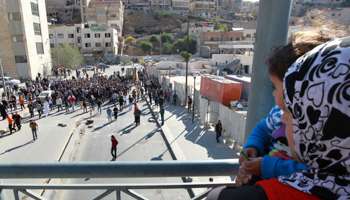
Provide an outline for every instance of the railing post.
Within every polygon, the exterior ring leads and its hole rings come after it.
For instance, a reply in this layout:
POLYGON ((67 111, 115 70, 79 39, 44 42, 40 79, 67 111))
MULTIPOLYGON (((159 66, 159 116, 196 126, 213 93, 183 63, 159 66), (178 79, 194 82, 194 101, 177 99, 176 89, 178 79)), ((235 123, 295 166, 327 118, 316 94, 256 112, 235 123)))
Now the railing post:
POLYGON ((121 192, 118 188, 116 191, 116 198, 117 200, 121 200, 121 192))
MULTIPOLYGON (((4 191, 1 187, 0 190, 0 200, 7 200, 7 196, 5 190, 4 191)), ((3 185, 3 181, 4 180, 0 179, 0 186, 3 185)))

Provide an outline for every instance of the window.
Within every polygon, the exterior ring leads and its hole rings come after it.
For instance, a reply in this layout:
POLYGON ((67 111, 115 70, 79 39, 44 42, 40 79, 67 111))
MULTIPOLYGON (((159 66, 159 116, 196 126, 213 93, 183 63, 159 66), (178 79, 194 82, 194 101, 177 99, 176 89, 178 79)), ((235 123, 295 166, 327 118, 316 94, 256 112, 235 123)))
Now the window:
POLYGON ((162 1, 159 1, 159 4, 162 4, 162 1))
POLYGON ((54 44, 50 44, 50 48, 54 48, 55 47, 54 44))
POLYGON ((117 17, 117 14, 110 14, 109 17, 117 17))
POLYGON ((20 13, 8 13, 9 20, 12 21, 20 21, 21 20, 21 16, 20 13))
POLYGON ((77 27, 77 33, 80 33, 80 29, 81 31, 80 27, 77 27))
POLYGON ((335 16, 335 13, 332 13, 332 16, 335 16))
POLYGON ((78 38, 78 43, 81 43, 81 37, 79 35, 78 37, 77 40, 78 38))
POLYGON ((68 34, 68 38, 74 38, 74 34, 68 34))
POLYGON ((64 38, 64 34, 58 34, 58 36, 56 37, 63 39, 64 38))
POLYGON ((251 38, 251 34, 247 34, 246 36, 247 38, 251 38))
POLYGON ((97 24, 90 24, 91 27, 97 27, 97 24))
POLYGON ((105 12, 101 11, 103 12, 97 12, 97 17, 106 17, 106 12, 105 12))
POLYGON ((41 28, 39 23, 33 23, 34 29, 34 31, 35 35, 41 35, 41 28))
POLYGON ((96 15, 92 14, 94 15, 90 15, 90 18, 96 18, 96 15))
POLYGON ((37 54, 44 54, 43 43, 40 42, 40 43, 37 42, 36 44, 37 54))
POLYGON ((85 43, 85 47, 91 47, 91 43, 85 43))
POLYGON ((53 34, 49 34, 49 38, 51 39, 55 38, 53 36, 53 34))
POLYGON ((118 24, 112 23, 111 22, 111 27, 118 27, 118 24))
POLYGON ((85 33, 84 36, 86 38, 90 38, 90 34, 89 33, 85 33))
POLYGON ((165 1, 165 4, 169 4, 169 2, 167 1, 165 1))
POLYGON ((105 43, 106 48, 107 47, 111 47, 111 43, 105 43))
POLYGON ((101 47, 101 43, 95 43, 95 47, 101 47))
POLYGON ((24 40, 23 35, 12 35, 12 42, 24 42, 24 40))
POLYGON ((15 56, 15 62, 18 63, 27 63, 27 58, 24 54, 23 56, 15 56))
POLYGON ((39 16, 38 7, 39 6, 35 3, 31 2, 31 6, 32 14, 38 16, 39 16))
POLYGON ((95 38, 100 38, 100 33, 95 33, 95 38))
POLYGON ((153 4, 156 4, 156 1, 153 1, 153 4))
POLYGON ((112 37, 111 36, 110 33, 105 33, 105 37, 108 38, 112 37))
POLYGON ((341 13, 339 13, 339 16, 341 16, 341 13))

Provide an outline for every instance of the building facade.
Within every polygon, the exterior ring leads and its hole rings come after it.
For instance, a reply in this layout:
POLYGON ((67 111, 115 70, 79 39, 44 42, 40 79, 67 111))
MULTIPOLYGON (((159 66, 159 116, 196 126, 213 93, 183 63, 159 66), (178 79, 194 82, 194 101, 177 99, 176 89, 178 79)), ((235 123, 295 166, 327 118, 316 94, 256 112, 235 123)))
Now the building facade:
POLYGON ((194 15, 206 16, 210 17, 211 16, 217 16, 218 2, 217 0, 195 0, 190 3, 190 13, 194 15))
POLYGON ((52 66, 51 61, 51 57, 49 37, 47 22, 45 3, 45 0, 0 0, 1 6, 0 4, 1 15, 0 22, 1 26, 0 35, 0 56, 5 76, 8 76, 18 78, 21 76, 24 78, 35 78, 39 72, 42 76, 46 76, 51 71, 52 66))
POLYGON ((189 8, 190 1, 188 0, 172 0, 172 5, 171 9, 173 12, 188 13, 189 13, 190 9, 189 10, 190 6, 189 8))
POLYGON ((121 36, 123 28, 124 20, 124 6, 122 2, 120 1, 90 1, 88 6, 85 10, 86 23, 91 27, 100 27, 105 28, 110 27, 115 28, 120 35, 121 36))
POLYGON ((50 44, 52 48, 55 47, 57 41, 58 46, 60 44, 65 43, 77 45, 83 55, 86 64, 95 64, 96 62, 109 60, 118 54, 118 33, 116 29, 112 28, 90 28, 82 24, 76 24, 73 26, 49 26, 50 38, 50 44))

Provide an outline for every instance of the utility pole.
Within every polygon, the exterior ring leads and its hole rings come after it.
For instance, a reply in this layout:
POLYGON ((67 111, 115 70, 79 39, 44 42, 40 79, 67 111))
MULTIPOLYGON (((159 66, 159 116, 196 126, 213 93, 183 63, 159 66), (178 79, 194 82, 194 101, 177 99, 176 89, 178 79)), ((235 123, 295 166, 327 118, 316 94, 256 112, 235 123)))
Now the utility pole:
MULTIPOLYGON (((57 56, 57 61, 58 65, 57 69, 58 68, 60 67, 59 56, 58 48, 57 37, 55 26, 55 22, 58 20, 56 18, 52 18, 51 21, 53 21, 54 25, 54 31, 55 37, 54 35, 55 39, 55 45, 57 56)), ((62 71, 62 70, 60 70, 60 79, 61 81, 62 71)), ((54 17, 56 17, 55 15, 54 17)))
POLYGON ((187 45, 186 60, 186 74, 185 89, 185 108, 187 104, 187 99, 188 93, 187 89, 188 85, 188 63, 189 59, 188 56, 189 40, 189 21, 188 19, 187 26, 187 42, 186 40, 187 45))
POLYGON ((254 50, 253 66, 249 96, 247 117, 245 129, 244 142, 246 142, 252 130, 261 119, 265 119, 274 103, 274 98, 272 95, 272 89, 270 86, 270 81, 268 73, 268 67, 264 64, 269 55, 265 52, 270 52, 272 47, 277 46, 285 45, 287 40, 291 4, 291 0, 281 0, 277 1, 273 0, 265 0, 259 2, 258 22, 257 26, 256 39, 254 50))
MULTIPOLYGON (((4 77, 3 69, 1 59, 0 57, 0 61, 1 75, 2 79, 3 89, 4 94, 6 94, 6 88, 4 77)), ((9 100, 9 99, 8 95, 6 95, 6 99, 9 100)))

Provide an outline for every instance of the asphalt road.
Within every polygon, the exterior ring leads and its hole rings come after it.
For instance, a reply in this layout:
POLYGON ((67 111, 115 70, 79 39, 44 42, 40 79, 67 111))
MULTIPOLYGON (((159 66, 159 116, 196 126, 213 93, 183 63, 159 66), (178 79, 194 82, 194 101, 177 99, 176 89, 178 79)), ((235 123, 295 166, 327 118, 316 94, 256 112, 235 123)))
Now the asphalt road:
MULTIPOLYGON (((93 118, 94 122, 92 128, 87 128, 77 147, 72 161, 109 161, 113 162, 130 161, 152 161, 172 160, 172 159, 162 137, 158 131, 158 128, 154 122, 147 122, 152 116, 149 109, 145 101, 140 101, 138 105, 142 113, 140 126, 135 127, 133 109, 125 108, 119 114, 117 121, 108 123, 106 110, 109 104, 103 106, 102 114, 98 114, 93 118), (119 142, 117 149, 117 161, 111 161, 112 157, 110 152, 111 148, 111 135, 115 136, 119 142)), ((89 184, 98 183, 96 184, 125 183, 182 183, 181 178, 129 178, 91 179, 87 176, 86 179, 76 179, 62 180, 61 183, 89 184)), ((190 199, 187 191, 183 189, 172 189, 170 190, 141 190, 136 192, 149 199, 159 200, 184 199, 190 199)), ((55 196, 56 200, 61 200, 91 199, 104 191, 78 191, 64 191, 58 192, 55 196)), ((115 71, 120 70, 120 66, 113 66, 105 71, 109 75, 115 71)), ((113 193, 103 199, 116 199, 116 194, 113 193)), ((122 192, 121 199, 134 199, 122 192)))

